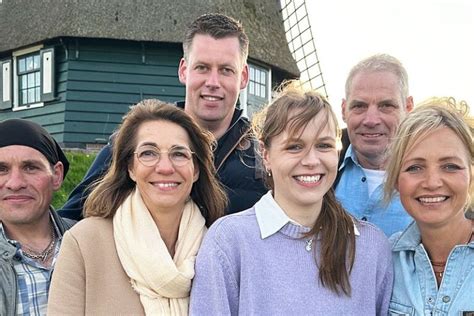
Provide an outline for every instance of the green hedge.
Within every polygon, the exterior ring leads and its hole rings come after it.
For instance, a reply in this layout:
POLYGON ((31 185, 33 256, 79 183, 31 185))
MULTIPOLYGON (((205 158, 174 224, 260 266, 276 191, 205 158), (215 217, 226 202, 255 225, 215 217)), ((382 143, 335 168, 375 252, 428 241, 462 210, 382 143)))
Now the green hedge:
POLYGON ((63 206, 67 199, 69 194, 73 189, 82 179, 89 167, 92 163, 95 158, 96 154, 87 153, 74 151, 65 152, 70 164, 69 170, 60 190, 55 192, 52 203, 53 207, 57 209, 63 206))

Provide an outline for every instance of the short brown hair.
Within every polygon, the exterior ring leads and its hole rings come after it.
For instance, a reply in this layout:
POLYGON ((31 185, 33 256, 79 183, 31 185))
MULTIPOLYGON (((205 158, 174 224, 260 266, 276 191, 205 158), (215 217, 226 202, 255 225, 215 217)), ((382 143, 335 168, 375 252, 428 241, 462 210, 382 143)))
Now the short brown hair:
POLYGON ((188 60, 188 56, 191 48, 194 37, 198 34, 204 35, 208 35, 215 39, 220 39, 230 37, 234 37, 238 38, 240 46, 240 54, 242 63, 246 62, 248 54, 249 40, 241 23, 231 17, 221 14, 211 13, 202 15, 195 20, 186 30, 183 42, 183 51, 185 60, 188 60))

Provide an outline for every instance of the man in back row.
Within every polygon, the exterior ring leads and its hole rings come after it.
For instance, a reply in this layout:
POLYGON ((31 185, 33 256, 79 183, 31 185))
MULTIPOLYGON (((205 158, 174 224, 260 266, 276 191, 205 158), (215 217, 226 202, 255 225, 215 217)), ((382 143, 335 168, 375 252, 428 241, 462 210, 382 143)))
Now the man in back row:
POLYGON ((49 285, 55 261, 64 232, 75 223, 71 220, 60 218, 50 206, 54 191, 59 189, 68 170, 68 162, 61 149, 54 139, 38 124, 20 119, 13 119, 0 122, 0 311, 0 315, 46 315, 49 285))
POLYGON ((408 76, 406 70, 398 60, 390 55, 381 54, 372 56, 361 61, 351 69, 346 81, 345 90, 346 96, 342 103, 342 116, 347 125, 347 130, 350 142, 339 169, 339 179, 336 185, 336 196, 345 208, 358 219, 371 222, 383 230, 387 236, 404 229, 413 219, 406 213, 397 195, 387 206, 382 200, 383 194, 383 181, 385 174, 386 154, 391 141, 395 135, 402 118, 413 109, 413 98, 408 95, 408 76))
MULTIPOLYGON (((201 127, 210 131, 217 140, 217 146, 214 152, 214 164, 217 170, 217 176, 223 184, 230 202, 227 213, 240 211, 250 207, 266 192, 263 182, 255 166, 255 155, 254 140, 249 133, 250 125, 247 119, 242 116, 242 110, 235 109, 240 90, 245 88, 249 79, 248 66, 246 62, 248 54, 248 38, 241 24, 232 18, 219 14, 206 14, 198 18, 187 28, 183 44, 184 57, 180 61, 178 73, 180 82, 186 86, 185 102, 176 104, 193 117, 201 127)), ((111 156, 112 144, 107 145, 98 155, 82 181, 72 192, 67 202, 59 212, 62 216, 75 219, 81 219, 83 203, 88 194, 86 186, 101 177, 109 167, 111 156)))

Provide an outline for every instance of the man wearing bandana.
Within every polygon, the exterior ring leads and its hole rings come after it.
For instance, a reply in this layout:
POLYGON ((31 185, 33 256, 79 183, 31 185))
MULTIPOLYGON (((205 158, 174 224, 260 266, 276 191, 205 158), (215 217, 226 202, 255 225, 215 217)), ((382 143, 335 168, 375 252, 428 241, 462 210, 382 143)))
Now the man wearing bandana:
POLYGON ((50 205, 54 192, 60 188, 69 166, 67 159, 56 141, 38 124, 23 119, 10 119, 0 123, 0 311, 0 315, 12 315, 21 314, 46 315, 49 286, 55 261, 64 232, 73 225, 74 221, 59 217, 50 205))

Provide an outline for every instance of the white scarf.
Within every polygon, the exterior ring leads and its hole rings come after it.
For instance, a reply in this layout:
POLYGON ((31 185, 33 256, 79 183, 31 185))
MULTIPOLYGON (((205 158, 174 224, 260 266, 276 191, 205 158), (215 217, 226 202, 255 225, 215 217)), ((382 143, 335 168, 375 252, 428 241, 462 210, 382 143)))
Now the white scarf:
POLYGON ((195 259, 203 237, 206 231, 205 221, 196 204, 190 199, 186 204, 180 222, 175 254, 172 258, 149 211, 145 205, 138 190, 133 191, 118 209, 113 219, 114 239, 120 261, 126 273, 130 278, 133 289, 140 295, 140 300, 147 315, 188 315, 190 284, 194 276, 194 269, 195 259))

